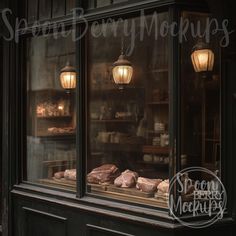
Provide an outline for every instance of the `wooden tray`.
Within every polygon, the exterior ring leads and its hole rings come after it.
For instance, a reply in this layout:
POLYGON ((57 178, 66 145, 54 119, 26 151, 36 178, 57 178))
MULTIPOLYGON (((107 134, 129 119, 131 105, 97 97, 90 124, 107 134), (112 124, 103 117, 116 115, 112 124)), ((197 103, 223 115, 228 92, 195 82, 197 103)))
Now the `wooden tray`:
POLYGON ((42 184, 58 187, 65 188, 67 188, 75 190, 76 188, 76 181, 61 179, 57 179, 54 178, 50 179, 41 179, 38 181, 42 184))
POLYGON ((107 191, 107 185, 92 184, 87 184, 88 191, 92 192, 95 191, 107 191))
POLYGON ((88 191, 91 191, 92 193, 101 195, 105 197, 112 197, 117 199, 126 201, 133 202, 150 205, 150 206, 154 206, 168 209, 168 201, 164 199, 158 198, 159 199, 154 198, 154 194, 150 194, 142 192, 134 188, 124 189, 126 188, 119 188, 113 185, 105 186, 100 185, 96 184, 88 184, 88 191))
POLYGON ((125 193, 120 193, 112 191, 112 192, 107 190, 107 191, 96 190, 92 192, 100 195, 111 198, 110 197, 121 200, 127 201, 133 203, 135 202, 136 203, 146 204, 150 206, 152 206, 164 208, 168 209, 168 201, 166 201, 162 199, 158 199, 150 197, 149 198, 145 197, 144 197, 129 195, 125 193))
POLYGON ((169 201, 169 194, 163 194, 158 192, 155 194, 155 197, 156 199, 160 199, 165 201, 169 201))
POLYGON ((54 177, 53 176, 53 180, 59 183, 71 186, 75 186, 76 185, 76 181, 72 180, 68 180, 64 178, 58 179, 54 177))
POLYGON ((133 196, 137 196, 145 198, 150 198, 154 197, 154 193, 146 193, 136 189, 137 188, 125 188, 117 187, 114 185, 109 185, 111 186, 107 186, 107 191, 111 192, 120 193, 133 196))

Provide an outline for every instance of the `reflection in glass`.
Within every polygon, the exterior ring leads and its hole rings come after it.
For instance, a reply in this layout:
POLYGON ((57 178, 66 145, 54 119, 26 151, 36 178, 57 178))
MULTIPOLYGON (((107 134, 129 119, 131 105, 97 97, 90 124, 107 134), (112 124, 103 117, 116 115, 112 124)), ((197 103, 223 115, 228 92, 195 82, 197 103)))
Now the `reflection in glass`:
MULTIPOLYGON (((27 131, 27 172, 25 177, 27 181, 62 188, 75 189, 76 183, 75 161, 76 157, 75 134, 76 127, 75 98, 74 90, 68 93, 61 87, 60 74, 61 70, 69 59, 75 66, 75 46, 72 42, 70 37, 54 39, 52 35, 47 37, 27 38, 27 131)), ((75 73, 71 76, 75 79, 75 73)))
MULTIPOLYGON (((169 170, 169 95, 168 60, 168 38, 155 38, 155 29, 150 34, 146 33, 143 41, 137 39, 131 55, 127 54, 131 44, 130 38, 124 36, 124 22, 118 25, 117 36, 113 34, 112 24, 106 25, 107 29, 106 36, 94 37, 89 33, 88 52, 88 99, 89 103, 88 114, 88 144, 89 148, 87 159, 87 192, 107 197, 116 198, 132 202, 167 207, 169 170), (120 45, 123 40, 124 55, 115 63, 120 52, 120 45)), ((127 19, 128 25, 135 21, 135 31, 141 30, 140 18, 127 19)), ((168 13, 161 13, 157 16, 159 23, 168 19, 168 13)), ((147 16, 147 22, 151 24, 152 16, 147 16)))
MULTIPOLYGON (((220 65, 219 46, 217 42, 217 38, 212 38, 210 43, 207 49, 196 51, 193 59, 199 62, 192 65, 191 56, 191 49, 198 39, 195 39, 188 35, 189 40, 185 42, 181 49, 182 64, 181 65, 181 144, 182 151, 181 160, 182 165, 181 168, 193 166, 199 166, 204 167, 220 175, 220 147, 221 143, 220 134, 220 113, 221 107, 220 100, 221 98, 220 93, 221 89, 220 84, 220 65), (200 71, 204 73, 195 73, 200 71), (185 58, 189 58, 189 60, 185 60, 185 58)), ((202 26, 201 30, 206 29, 204 24, 207 14, 193 14, 185 12, 183 16, 189 19, 196 24, 199 20, 202 26)))

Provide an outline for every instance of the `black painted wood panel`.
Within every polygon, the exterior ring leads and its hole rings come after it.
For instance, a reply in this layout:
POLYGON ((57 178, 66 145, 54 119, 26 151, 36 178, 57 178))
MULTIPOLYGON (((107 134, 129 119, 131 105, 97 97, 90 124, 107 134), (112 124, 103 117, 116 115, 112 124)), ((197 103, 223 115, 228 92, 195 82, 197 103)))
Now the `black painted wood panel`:
POLYGON ((51 1, 53 0, 39 0, 39 20, 43 20, 50 19, 51 17, 51 11, 52 3, 51 1))
POLYGON ((72 9, 76 7, 76 0, 66 0, 66 14, 68 15, 72 13, 72 9))
POLYGON ((37 20, 38 18, 38 0, 28 0, 28 8, 27 6, 28 11, 27 18, 29 23, 31 23, 37 20))
POLYGON ((113 0, 113 3, 118 3, 127 2, 129 0, 113 0))
POLYGON ((23 208, 25 217, 24 229, 23 231, 25 236, 66 236, 66 218, 60 217, 55 215, 40 211, 28 208, 23 208))
POLYGON ((117 231, 106 228, 93 225, 86 225, 87 227, 87 231, 86 236, 135 236, 130 234, 129 234, 121 232, 122 231, 117 231))
POLYGON ((76 0, 28 0, 27 3, 26 10, 27 8, 27 18, 29 23, 32 23, 37 20, 47 20, 65 16, 67 14, 71 14, 71 10, 76 7, 76 0))
POLYGON ((52 5, 52 18, 60 17, 65 15, 66 0, 53 0, 52 5))
POLYGON ((111 0, 97 0, 96 3, 97 8, 98 7, 102 7, 107 6, 113 3, 112 2, 111 0))
POLYGON ((25 193, 21 196, 20 192, 16 193, 13 193, 14 227, 14 236, 31 236, 30 231, 37 229, 41 234, 34 233, 33 236, 49 236, 53 235, 58 236, 64 235, 71 236, 189 236, 191 233, 191 236, 208 236, 212 233, 216 236, 222 236, 222 232, 228 236, 233 236, 234 228, 230 226, 231 222, 229 221, 217 226, 210 228, 194 230, 192 229, 182 227, 174 228, 174 224, 166 228, 162 222, 163 228, 157 220, 157 225, 153 225, 153 221, 149 223, 145 222, 141 223, 131 219, 128 215, 124 218, 119 216, 119 212, 110 212, 112 215, 106 215, 106 213, 99 212, 99 209, 80 209, 80 203, 76 206, 73 204, 64 204, 62 201, 51 198, 36 197, 36 195, 27 194, 25 193), (27 235, 25 229, 29 230, 27 235), (28 217, 28 221, 24 220, 28 217), (57 226, 60 232, 56 228, 57 226))

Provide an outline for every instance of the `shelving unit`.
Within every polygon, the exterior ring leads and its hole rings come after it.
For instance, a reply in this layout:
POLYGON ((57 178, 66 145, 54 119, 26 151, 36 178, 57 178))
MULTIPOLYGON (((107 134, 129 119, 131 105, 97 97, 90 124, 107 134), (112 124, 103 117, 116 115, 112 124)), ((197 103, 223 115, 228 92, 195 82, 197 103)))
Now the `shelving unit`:
POLYGON ((60 133, 62 134, 58 134, 44 135, 46 134, 40 135, 40 133, 37 137, 43 140, 45 139, 46 140, 63 140, 61 141, 65 140, 63 141, 70 140, 75 140, 76 136, 76 134, 74 133, 60 133))
POLYGON ((146 81, 146 101, 145 101, 147 116, 146 143, 142 147, 143 156, 139 162, 143 172, 148 172, 150 177, 155 178, 157 172, 162 179, 168 177, 168 171, 169 163, 157 162, 154 161, 154 158, 169 158, 170 149, 168 145, 164 146, 158 145, 153 145, 155 137, 161 139, 164 135, 168 135, 169 119, 169 86, 168 82, 169 78, 168 61, 167 57, 164 56, 166 52, 165 49, 166 41, 162 41, 150 48, 150 52, 151 56, 153 52, 153 47, 159 49, 162 56, 162 60, 158 60, 154 62, 150 61, 148 62, 149 68, 147 74, 148 78, 146 81), (155 130, 155 123, 161 123, 165 126, 163 130, 155 130), (145 161, 145 154, 151 157, 153 161, 145 161))
POLYGON ((169 105, 169 102, 167 101, 155 101, 157 102, 153 101, 155 102, 148 102, 147 105, 154 105, 152 106, 157 105, 169 105))
MULTIPOLYGON (((168 140, 165 145, 154 146, 151 139, 157 137, 168 136, 169 116, 169 81, 168 53, 167 46, 169 42, 165 39, 156 40, 153 46, 153 39, 149 38, 152 43, 148 42, 144 45, 140 43, 137 45, 133 55, 129 58, 132 63, 134 73, 130 83, 121 89, 114 81, 112 75, 112 65, 120 51, 120 38, 114 40, 114 46, 113 50, 118 53, 111 53, 109 59, 97 54, 97 48, 93 45, 90 52, 92 57, 88 63, 88 113, 88 130, 89 154, 87 167, 89 171, 103 164, 111 163, 117 165, 121 172, 128 169, 138 172, 141 177, 152 178, 168 178, 168 168, 169 164, 159 163, 148 164, 143 161, 145 154, 150 154, 158 158, 158 156, 169 158, 169 153, 168 140), (155 131, 154 126, 155 120, 165 123, 165 128, 159 131, 155 131), (116 119, 117 112, 129 112, 133 116, 122 119, 116 119), (128 138, 137 137, 137 141, 129 143, 128 138), (145 59, 145 63, 140 63, 140 55, 145 59), (95 152, 103 153, 95 158, 93 154, 95 152), (158 97, 158 90, 160 90, 160 97, 158 97), (121 134, 121 138, 119 141, 119 134, 121 134), (163 166, 163 170, 159 171, 163 166)), ((126 48, 127 42, 123 42, 126 48)))
POLYGON ((47 120, 60 119, 70 119, 73 117, 70 115, 66 115, 68 116, 37 116, 37 119, 42 119, 43 121, 43 119, 47 120))
POLYGON ((63 138, 68 139, 68 135, 69 137, 76 136, 72 133, 63 132, 59 133, 52 133, 47 130, 51 128, 56 128, 61 129, 71 127, 71 128, 76 126, 75 121, 75 111, 73 110, 74 104, 74 93, 68 94, 63 90, 54 90, 46 89, 42 90, 34 91, 30 93, 31 105, 28 114, 30 114, 29 120, 31 120, 31 126, 28 130, 29 134, 33 135, 36 137, 44 139, 48 138, 49 139, 58 139, 63 140, 63 138), (38 114, 37 111, 38 106, 42 106, 45 110, 45 114, 38 114), (61 102, 65 102, 65 106, 62 111, 57 108, 61 102), (55 107, 53 111, 47 111, 49 106, 51 107, 55 107))
POLYGON ((98 114, 99 118, 103 110, 110 111, 109 118, 106 117, 106 111, 103 119, 95 119, 91 118, 89 119, 90 135, 90 144, 91 150, 90 155, 93 160, 89 160, 88 169, 90 170, 99 166, 100 165, 108 163, 116 163, 118 159, 122 158, 124 160, 120 164, 119 168, 122 170, 129 166, 130 160, 133 160, 134 164, 140 157, 140 153, 142 153, 142 143, 143 141, 138 138, 135 133, 140 119, 143 114, 143 109, 145 101, 144 97, 145 95, 145 87, 136 84, 128 85, 121 89, 116 86, 113 81, 104 79, 102 83, 96 86, 95 85, 91 86, 90 92, 91 96, 90 101, 90 117, 92 113, 98 114), (100 132, 107 133, 120 134, 125 136, 123 139, 118 137, 117 142, 112 142, 110 137, 108 142, 102 142, 97 139, 100 132), (131 116, 120 118, 116 118, 116 112, 127 112, 131 113, 131 116), (93 153, 99 153, 95 159, 93 153))
POLYGON ((63 90, 44 89, 44 90, 31 91, 28 95, 30 99, 28 110, 28 121, 27 137, 30 143, 28 145, 27 150, 30 155, 31 161, 38 165, 40 159, 41 162, 40 171, 37 173, 37 177, 40 183, 43 184, 55 186, 63 188, 72 187, 66 183, 61 183, 53 179, 55 173, 69 169, 75 169, 76 147, 76 126, 75 119, 74 96, 73 92, 68 94, 63 90), (35 150, 39 150, 36 155, 35 150), (64 108, 59 109, 60 105, 64 108))
MULTIPOLYGON (((147 117, 149 117, 147 121, 147 139, 146 144, 142 148, 143 153, 153 155, 151 156, 157 155, 157 156, 161 155, 167 159, 170 151, 168 146, 162 147, 164 146, 154 146, 152 142, 154 138, 161 138, 163 134, 168 134, 169 110, 169 98, 168 91, 169 87, 168 80, 168 74, 169 72, 167 64, 168 64, 168 61, 164 61, 159 63, 163 65, 157 65, 153 68, 149 70, 148 74, 153 79, 147 80, 146 85, 146 92, 148 95, 146 98, 147 117), (155 122, 161 123, 165 126, 164 130, 155 130, 154 127, 155 122)), ((160 165, 164 166, 168 166, 169 164, 150 162, 141 161, 143 164, 156 166, 160 165)), ((165 46, 162 45, 164 50, 165 46)))
POLYGON ((168 68, 163 68, 159 69, 152 69, 148 72, 151 73, 168 73, 169 69, 168 71, 168 68))
POLYGON ((94 123, 136 123, 136 121, 134 120, 127 120, 123 119, 125 120, 120 119, 108 120, 93 120, 92 118, 91 122, 94 123))

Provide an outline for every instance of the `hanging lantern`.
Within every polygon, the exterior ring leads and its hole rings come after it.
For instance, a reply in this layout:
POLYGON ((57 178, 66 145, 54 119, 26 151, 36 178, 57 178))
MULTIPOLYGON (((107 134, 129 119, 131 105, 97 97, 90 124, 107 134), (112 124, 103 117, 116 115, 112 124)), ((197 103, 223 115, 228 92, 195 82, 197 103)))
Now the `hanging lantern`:
POLYGON ((212 50, 208 47, 208 45, 202 42, 199 42, 198 44, 193 47, 193 51, 191 55, 191 58, 192 62, 195 72, 208 72, 213 70, 214 62, 214 54, 212 50))
POLYGON ((76 88, 76 70, 73 66, 72 67, 68 61, 66 65, 60 72, 60 80, 62 88, 69 91, 76 88))
POLYGON ((118 59, 113 65, 114 67, 112 73, 113 71, 113 78, 115 83, 120 86, 126 85, 130 83, 132 78, 133 72, 133 68, 131 62, 127 60, 124 54, 122 52, 118 59))

